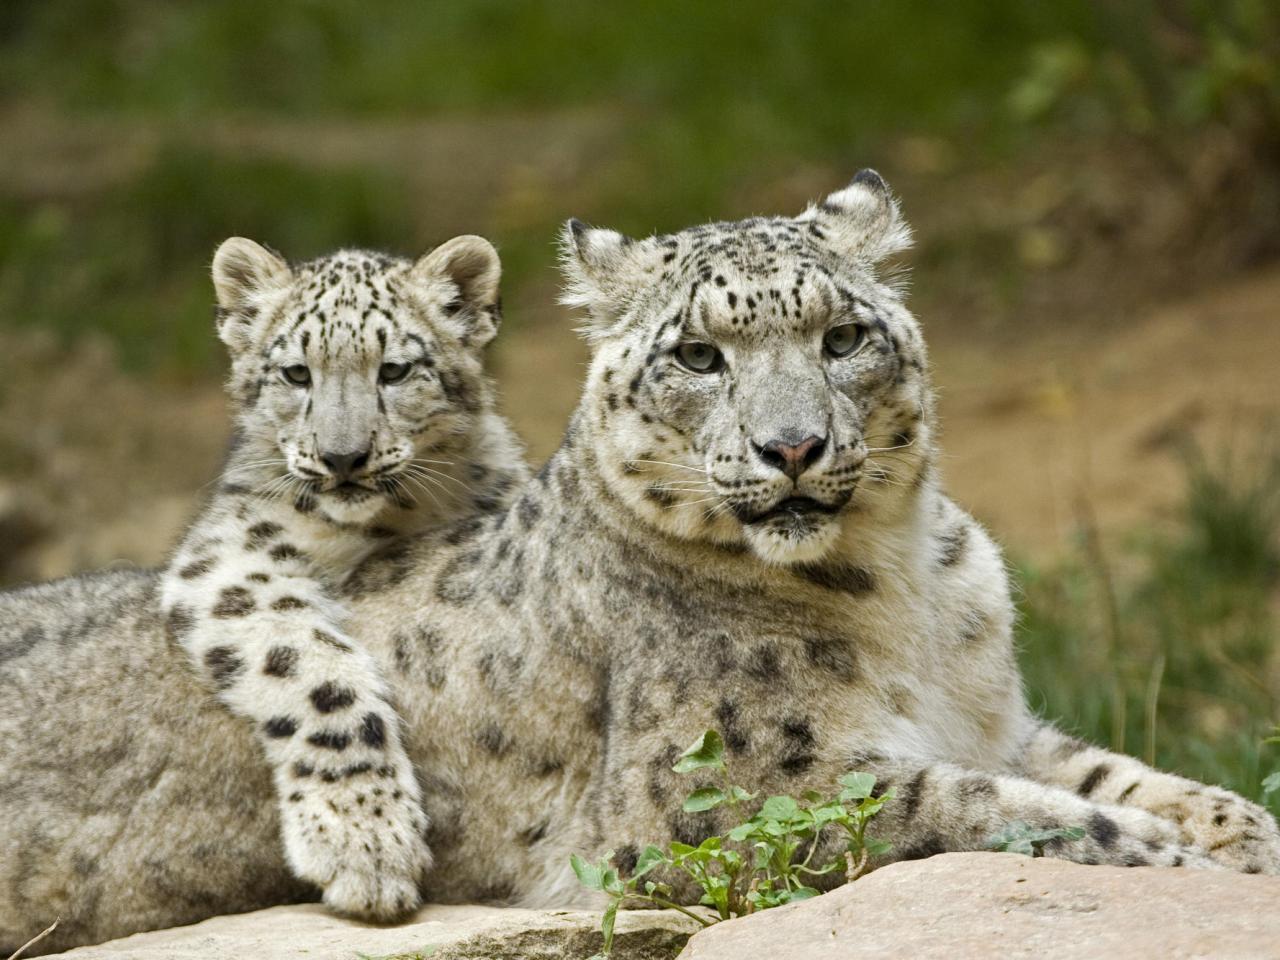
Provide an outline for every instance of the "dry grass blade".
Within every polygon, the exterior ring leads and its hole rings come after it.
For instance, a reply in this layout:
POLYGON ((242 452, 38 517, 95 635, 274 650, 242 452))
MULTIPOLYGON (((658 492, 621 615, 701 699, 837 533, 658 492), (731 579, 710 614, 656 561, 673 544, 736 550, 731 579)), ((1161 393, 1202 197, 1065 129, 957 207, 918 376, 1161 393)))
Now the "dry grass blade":
POLYGON ((26 950, 35 945, 54 931, 60 922, 60 917, 34 937, 29 940, 21 946, 9 956, 8 960, 17 960, 26 950))

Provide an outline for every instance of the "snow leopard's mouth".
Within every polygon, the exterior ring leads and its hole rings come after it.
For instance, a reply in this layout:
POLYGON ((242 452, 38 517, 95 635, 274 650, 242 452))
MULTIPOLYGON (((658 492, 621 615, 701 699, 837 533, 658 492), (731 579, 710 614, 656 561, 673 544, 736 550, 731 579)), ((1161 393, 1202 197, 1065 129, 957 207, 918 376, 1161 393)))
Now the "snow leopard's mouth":
POLYGON ((801 496, 793 496, 785 499, 763 512, 744 518, 743 522, 750 526, 777 520, 787 520, 794 521, 817 515, 832 515, 839 512, 847 501, 847 497, 835 504, 825 504, 813 498, 801 496))
POLYGON ((361 483, 354 481, 345 481, 322 492, 343 502, 358 502, 376 494, 378 491, 361 483))

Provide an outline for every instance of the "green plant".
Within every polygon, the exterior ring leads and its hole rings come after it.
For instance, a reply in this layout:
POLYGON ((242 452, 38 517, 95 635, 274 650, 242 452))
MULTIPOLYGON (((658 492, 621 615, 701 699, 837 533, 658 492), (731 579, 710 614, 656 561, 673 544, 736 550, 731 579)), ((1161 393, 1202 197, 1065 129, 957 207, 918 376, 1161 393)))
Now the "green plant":
POLYGON ((1084 829, 1076 826, 1056 828, 1034 828, 1021 821, 1013 821, 1004 827, 989 840, 989 848, 994 851, 1015 853, 1033 857, 1043 856, 1044 846, 1051 841, 1060 840, 1073 842, 1082 839, 1085 834, 1084 829))
MULTIPOLYGON (((838 796, 829 799, 814 791, 805 792, 802 802, 785 795, 771 796, 749 817, 722 835, 709 836, 696 846, 673 841, 665 848, 649 844, 639 856, 629 876, 623 878, 610 851, 594 864, 574 854, 570 864, 583 886, 606 894, 610 899, 602 921, 604 947, 600 959, 611 955, 617 911, 627 902, 646 903, 684 913, 703 925, 819 895, 821 891, 810 885, 811 879, 844 868, 846 880, 855 879, 865 868, 870 857, 889 851, 889 844, 866 836, 867 823, 893 795, 891 790, 874 796, 875 776, 855 772, 841 776, 838 796), (674 902, 672 885, 649 876, 659 870, 688 877, 702 892, 699 904, 715 909, 714 920, 674 902), (816 866, 814 860, 825 834, 838 834, 841 845, 829 861, 816 866)), ((725 806, 738 818, 757 795, 731 782, 719 733, 708 729, 681 755, 672 769, 681 774, 703 771, 714 774, 720 783, 697 787, 685 800, 682 808, 691 814, 725 806)))
MULTIPOLYGON (((1280 791, 1280 770, 1276 770, 1265 777, 1262 781, 1261 786, 1264 796, 1269 796, 1273 793, 1280 791)), ((1280 727, 1276 727, 1273 731, 1272 735, 1264 739, 1263 744, 1270 745, 1280 744, 1280 727)))

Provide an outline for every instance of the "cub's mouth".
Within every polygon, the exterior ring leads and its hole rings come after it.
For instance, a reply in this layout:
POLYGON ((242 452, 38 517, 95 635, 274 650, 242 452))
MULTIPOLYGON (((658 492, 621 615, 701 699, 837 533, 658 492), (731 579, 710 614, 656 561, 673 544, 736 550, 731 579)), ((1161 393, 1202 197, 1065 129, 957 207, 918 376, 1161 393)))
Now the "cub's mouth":
POLYGON ((813 498, 801 496, 792 496, 781 501, 765 511, 751 516, 744 521, 748 526, 780 519, 798 520, 815 515, 832 515, 838 513, 848 498, 834 504, 824 504, 813 498))
POLYGON ((375 495, 378 491, 356 481, 345 481, 321 492, 343 502, 356 502, 375 495))

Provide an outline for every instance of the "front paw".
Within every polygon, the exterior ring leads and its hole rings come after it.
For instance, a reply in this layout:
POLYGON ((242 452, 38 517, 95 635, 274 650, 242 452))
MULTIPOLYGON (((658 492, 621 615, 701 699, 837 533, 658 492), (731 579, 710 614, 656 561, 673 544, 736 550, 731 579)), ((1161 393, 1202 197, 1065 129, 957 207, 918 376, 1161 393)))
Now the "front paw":
POLYGON ((1203 787, 1188 793, 1158 812, 1177 823, 1187 842, 1205 851, 1210 858, 1227 868, 1246 873, 1280 874, 1280 831, 1273 816, 1263 808, 1229 791, 1215 787, 1203 787))
POLYGON ((297 875, 322 887, 324 903, 337 912, 367 920, 389 921, 401 918, 421 905, 419 882, 433 861, 424 838, 427 822, 416 796, 391 780, 357 777, 337 783, 317 783, 291 793, 285 801, 285 843, 288 859, 297 875))
MULTIPOLYGON (((361 869, 340 869, 336 876, 324 887, 323 902, 336 913, 376 922, 392 922, 402 919, 415 910, 421 902, 417 878, 385 871, 371 873, 361 869)), ((430 860, 429 852, 426 859, 428 867, 430 860)))

